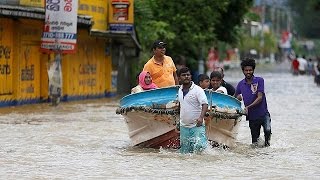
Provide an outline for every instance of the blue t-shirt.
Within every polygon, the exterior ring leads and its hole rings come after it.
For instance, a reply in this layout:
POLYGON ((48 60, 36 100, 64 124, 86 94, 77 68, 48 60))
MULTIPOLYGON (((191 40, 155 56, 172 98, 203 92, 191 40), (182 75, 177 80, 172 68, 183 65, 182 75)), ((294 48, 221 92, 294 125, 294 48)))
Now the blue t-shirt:
POLYGON ((258 104, 248 109, 247 121, 248 120, 255 120, 263 117, 268 112, 266 98, 264 90, 264 79, 260 77, 256 77, 254 76, 251 84, 248 84, 245 79, 241 80, 238 84, 236 90, 236 95, 241 94, 242 94, 243 99, 245 107, 246 106, 250 105, 257 97, 258 96, 258 92, 260 92, 263 94, 262 101, 258 104))

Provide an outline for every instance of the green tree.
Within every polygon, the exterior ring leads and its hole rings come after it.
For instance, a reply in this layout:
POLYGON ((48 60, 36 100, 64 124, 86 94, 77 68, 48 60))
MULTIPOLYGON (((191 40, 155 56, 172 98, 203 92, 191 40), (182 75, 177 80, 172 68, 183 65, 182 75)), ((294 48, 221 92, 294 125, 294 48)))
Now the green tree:
POLYGON ((213 31, 217 34, 218 40, 229 43, 230 44, 235 44, 238 42, 239 38, 239 28, 240 28, 243 21, 243 17, 246 15, 253 4, 253 0, 229 0, 227 4, 226 5, 225 9, 222 10, 218 9, 220 16, 217 24, 215 24, 215 31, 213 31))
POLYGON ((233 43, 237 42, 237 33, 242 22, 244 14, 246 13, 252 4, 252 0, 218 0, 177 0, 173 1, 161 0, 135 0, 135 22, 139 39, 143 49, 142 56, 146 57, 150 49, 150 46, 155 39, 162 39, 168 43, 168 54, 174 57, 181 55, 187 57, 187 62, 196 62, 203 54, 203 52, 215 42, 219 41, 223 41, 227 43, 233 43))
POLYGON ((320 10, 320 1, 318 0, 288 0, 288 4, 292 12, 293 22, 295 28, 297 32, 300 37, 313 38, 320 38, 320 22, 320 10))

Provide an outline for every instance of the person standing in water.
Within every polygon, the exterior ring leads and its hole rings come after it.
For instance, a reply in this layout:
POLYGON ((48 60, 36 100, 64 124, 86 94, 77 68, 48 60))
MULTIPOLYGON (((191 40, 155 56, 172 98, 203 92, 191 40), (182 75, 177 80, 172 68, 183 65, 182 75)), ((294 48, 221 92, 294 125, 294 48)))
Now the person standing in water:
POLYGON ((243 74, 244 74, 245 78, 239 82, 237 86, 235 95, 239 100, 243 100, 245 107, 245 111, 247 115, 246 118, 249 122, 249 126, 251 131, 252 143, 256 147, 258 144, 258 139, 260 135, 260 130, 261 126, 263 127, 265 139, 265 147, 270 146, 271 130, 271 121, 270 114, 268 110, 264 86, 264 79, 261 77, 254 76, 254 71, 256 66, 255 59, 247 58, 241 62, 241 66, 243 74))
POLYGON ((202 88, 191 81, 191 74, 189 68, 183 66, 178 72, 178 76, 181 84, 182 84, 178 91, 178 99, 180 103, 180 153, 189 153, 200 152, 204 150, 207 146, 207 140, 205 131, 204 118, 205 114, 208 109, 208 101, 204 91, 202 88))

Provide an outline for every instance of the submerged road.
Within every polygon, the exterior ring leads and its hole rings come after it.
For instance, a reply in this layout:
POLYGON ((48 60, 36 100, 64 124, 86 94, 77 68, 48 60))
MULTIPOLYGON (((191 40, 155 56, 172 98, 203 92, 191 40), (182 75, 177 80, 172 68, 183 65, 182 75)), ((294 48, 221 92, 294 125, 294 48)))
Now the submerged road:
MULTIPOLYGON (((208 149, 203 155, 183 155, 171 150, 138 149, 131 146, 123 116, 114 113, 118 104, 118 99, 104 99, 63 103, 56 107, 45 104, 30 105, 15 107, 0 108, 0 179, 142 179, 248 179, 320 179, 320 151, 320 127, 319 123, 320 89, 313 82, 313 78, 309 76, 293 76, 284 68, 263 66, 255 71, 255 75, 264 77, 268 104, 272 119, 272 129, 273 133, 270 147, 254 149, 250 148, 251 139, 248 124, 245 120, 241 121, 236 148, 231 150, 215 149, 208 149)), ((231 71, 226 71, 225 79, 233 84, 237 83, 243 76, 239 68, 231 71)))

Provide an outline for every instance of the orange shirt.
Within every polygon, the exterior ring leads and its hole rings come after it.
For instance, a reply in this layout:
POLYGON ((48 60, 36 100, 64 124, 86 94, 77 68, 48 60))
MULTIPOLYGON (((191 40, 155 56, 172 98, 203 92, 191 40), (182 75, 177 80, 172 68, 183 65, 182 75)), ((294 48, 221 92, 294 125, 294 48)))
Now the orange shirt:
POLYGON ((175 85, 175 80, 173 75, 173 71, 174 72, 177 70, 173 61, 171 57, 167 56, 164 56, 164 60, 163 64, 160 64, 155 61, 153 56, 144 66, 143 71, 148 71, 150 74, 152 78, 153 83, 155 83, 159 88, 164 87, 172 86, 175 85))

